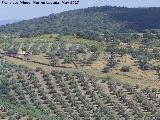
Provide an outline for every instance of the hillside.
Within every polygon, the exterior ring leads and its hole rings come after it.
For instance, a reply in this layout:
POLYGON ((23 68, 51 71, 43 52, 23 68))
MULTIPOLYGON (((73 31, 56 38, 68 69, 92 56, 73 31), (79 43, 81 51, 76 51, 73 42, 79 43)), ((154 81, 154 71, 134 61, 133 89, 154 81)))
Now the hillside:
MULTIPOLYGON (((160 50, 160 39, 156 36, 152 39, 146 41, 146 37, 145 33, 140 33, 145 35, 140 39, 136 39, 132 42, 126 43, 116 41, 114 42, 111 41, 106 44, 102 41, 102 42, 93 41, 72 36, 62 36, 44 35, 36 37, 10 39, 7 41, 3 41, 0 45, 0 119, 3 120, 80 120, 160 120, 160 50)), ((132 37, 132 32, 127 35, 132 37)))
POLYGON ((160 20, 159 22, 160 16, 160 8, 132 8, 118 7, 104 6, 102 7, 94 7, 69 11, 56 14, 52 14, 48 16, 33 19, 29 20, 26 20, 11 24, 1 26, 0 29, 0 33, 20 33, 21 37, 26 37, 38 35, 54 33, 65 34, 76 34, 84 38, 100 40, 103 39, 98 35, 107 31, 111 32, 120 31, 122 31, 121 32, 130 30, 137 31, 142 31, 146 29, 159 29, 160 27, 160 20))
POLYGON ((70 11, 56 14, 52 14, 48 16, 0 26, 0 120, 160 120, 160 29, 159 16, 160 8, 128 8, 104 6, 105 7, 95 7, 70 11))

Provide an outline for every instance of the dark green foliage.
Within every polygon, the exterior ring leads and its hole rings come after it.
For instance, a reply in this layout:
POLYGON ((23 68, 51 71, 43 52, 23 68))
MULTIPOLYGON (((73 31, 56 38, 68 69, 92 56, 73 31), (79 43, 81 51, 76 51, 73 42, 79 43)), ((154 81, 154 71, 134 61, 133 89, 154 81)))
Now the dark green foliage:
POLYGON ((148 62, 148 59, 144 56, 140 56, 138 59, 139 67, 143 70, 148 70, 150 66, 149 65, 147 62, 148 62))
POLYGON ((93 44, 90 48, 91 53, 92 52, 96 52, 97 50, 97 49, 93 44))
POLYGON ((108 67, 104 67, 102 71, 104 73, 105 73, 109 72, 110 68, 107 66, 108 67))
POLYGON ((66 64, 70 64, 72 61, 70 57, 65 57, 64 60, 65 65, 66 64))
POLYGON ((121 69, 122 72, 129 72, 130 67, 128 66, 123 66, 121 69))

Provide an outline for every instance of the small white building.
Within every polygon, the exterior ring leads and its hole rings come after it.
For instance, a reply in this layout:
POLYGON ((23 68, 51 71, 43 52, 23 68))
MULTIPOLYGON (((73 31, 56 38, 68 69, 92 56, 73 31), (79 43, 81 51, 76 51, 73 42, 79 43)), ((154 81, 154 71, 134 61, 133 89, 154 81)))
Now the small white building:
POLYGON ((26 53, 26 51, 19 51, 18 50, 17 55, 25 55, 26 53))
POLYGON ((127 46, 129 44, 121 42, 120 41, 120 45, 125 46, 127 46))

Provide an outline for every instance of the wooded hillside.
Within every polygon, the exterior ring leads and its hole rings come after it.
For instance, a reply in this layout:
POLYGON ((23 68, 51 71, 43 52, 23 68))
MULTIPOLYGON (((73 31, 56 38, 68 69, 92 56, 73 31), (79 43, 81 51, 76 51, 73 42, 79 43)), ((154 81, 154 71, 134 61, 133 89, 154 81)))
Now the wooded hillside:
POLYGON ((118 7, 104 6, 102 7, 94 7, 69 11, 56 14, 52 14, 48 16, 17 22, 18 23, 4 25, 0 27, 0 33, 18 33, 23 37, 35 36, 39 35, 52 33, 67 34, 75 34, 75 33, 81 37, 92 39, 101 39, 101 38, 100 34, 106 32, 106 31, 113 32, 119 31, 121 32, 130 30, 135 31, 142 31, 145 29, 156 29, 160 28, 160 20, 159 22, 160 16, 160 8, 130 8, 118 7))

